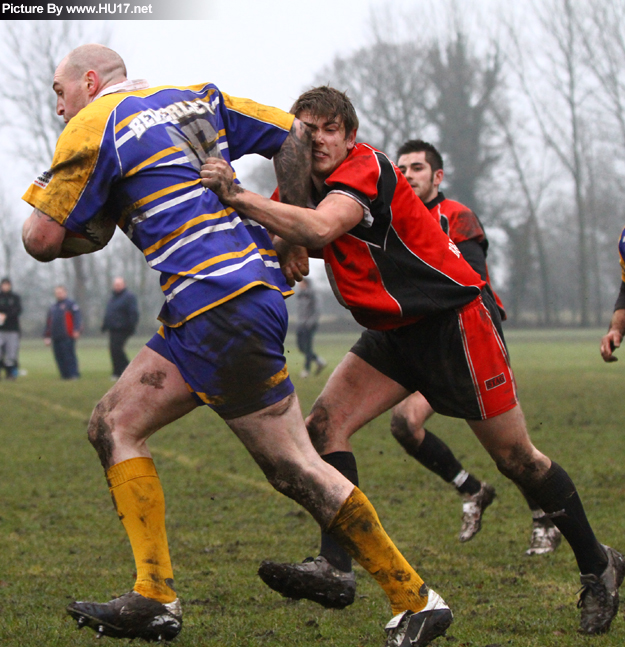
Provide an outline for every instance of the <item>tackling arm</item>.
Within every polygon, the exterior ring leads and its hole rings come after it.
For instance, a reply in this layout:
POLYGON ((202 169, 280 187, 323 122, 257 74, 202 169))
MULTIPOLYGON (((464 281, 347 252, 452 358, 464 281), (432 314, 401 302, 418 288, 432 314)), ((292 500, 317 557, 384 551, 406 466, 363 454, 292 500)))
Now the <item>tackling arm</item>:
POLYGON ((320 249, 351 229, 361 221, 363 216, 363 207, 353 199, 341 194, 330 194, 314 209, 276 202, 247 190, 233 182, 233 173, 231 167, 225 160, 210 157, 201 169, 202 184, 216 193, 222 202, 234 208, 237 212, 245 214, 289 243, 315 249, 320 249))

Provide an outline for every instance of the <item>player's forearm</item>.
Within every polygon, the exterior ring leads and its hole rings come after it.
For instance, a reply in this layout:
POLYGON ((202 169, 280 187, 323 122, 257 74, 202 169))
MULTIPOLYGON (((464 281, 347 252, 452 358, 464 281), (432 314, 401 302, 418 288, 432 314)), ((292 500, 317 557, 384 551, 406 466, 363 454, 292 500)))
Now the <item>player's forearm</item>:
POLYGON ((239 213, 243 213, 289 243, 315 249, 321 248, 333 240, 333 233, 330 227, 326 226, 322 219, 316 217, 315 210, 284 203, 276 202, 238 186, 237 192, 224 198, 228 203, 232 207, 239 213))
POLYGON ((608 332, 614 331, 618 333, 622 338, 625 334, 625 309, 618 309, 614 311, 612 316, 608 332))
POLYGON ((279 190, 282 202, 302 207, 306 206, 310 195, 311 179, 311 164, 312 148, 310 130, 302 122, 296 119, 287 138, 278 153, 273 159, 279 190))

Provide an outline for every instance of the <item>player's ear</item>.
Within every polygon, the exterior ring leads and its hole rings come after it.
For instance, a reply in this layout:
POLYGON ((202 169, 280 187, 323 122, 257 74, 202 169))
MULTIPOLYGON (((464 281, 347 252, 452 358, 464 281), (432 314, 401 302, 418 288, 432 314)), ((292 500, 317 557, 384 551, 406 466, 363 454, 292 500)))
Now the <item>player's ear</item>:
POLYGON ((433 180, 433 184, 436 186, 440 185, 444 177, 444 171, 443 169, 439 169, 434 173, 433 180))
POLYGON ((350 151, 354 148, 356 141, 357 130, 353 129, 346 137, 347 150, 350 151))
POLYGON ((89 98, 92 99, 98 93, 99 89, 100 81, 98 73, 94 70, 90 70, 85 73, 84 78, 89 98))

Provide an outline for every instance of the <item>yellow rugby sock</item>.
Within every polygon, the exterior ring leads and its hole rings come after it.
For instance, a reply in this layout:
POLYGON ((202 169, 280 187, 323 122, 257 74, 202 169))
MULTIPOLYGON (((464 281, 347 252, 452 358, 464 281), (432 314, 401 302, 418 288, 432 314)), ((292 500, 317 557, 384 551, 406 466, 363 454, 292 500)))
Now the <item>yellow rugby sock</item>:
POLYGON ((123 461, 109 468, 106 475, 114 505, 128 535, 136 564, 137 578, 133 589, 140 594, 166 604, 176 599, 176 593, 173 587, 174 582, 165 526, 165 500, 159 477, 151 458, 138 457, 123 461))
POLYGON ((422 579, 401 554, 383 528, 375 510, 365 495, 356 486, 325 531, 335 538, 352 557, 375 578, 388 596, 394 616, 406 610, 417 612, 423 609, 427 603, 427 590, 422 579))

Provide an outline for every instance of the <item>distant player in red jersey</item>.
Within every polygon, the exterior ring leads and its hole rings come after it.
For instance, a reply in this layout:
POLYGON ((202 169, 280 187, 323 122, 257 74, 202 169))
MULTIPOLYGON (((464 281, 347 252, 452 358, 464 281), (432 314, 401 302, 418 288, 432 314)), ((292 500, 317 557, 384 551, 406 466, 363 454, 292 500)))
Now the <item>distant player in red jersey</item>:
MULTIPOLYGON (((317 450, 326 460, 354 478, 356 470, 348 439, 363 425, 419 390, 437 412, 465 419, 503 473, 524 489, 554 520, 571 545, 581 573, 581 631, 588 634, 607 632, 618 607, 618 589, 625 573, 625 564, 620 553, 597 542, 574 485, 565 470, 536 449, 529 439, 502 337, 498 307, 485 281, 475 272, 416 195, 406 179, 384 154, 355 140, 359 120, 346 94, 325 86, 303 93, 291 111, 311 129, 313 136, 312 190, 315 210, 272 201, 234 184, 232 169, 220 160, 207 160, 201 170, 204 185, 216 192, 222 201, 263 225, 293 248, 280 245, 286 275, 295 278, 306 271, 305 248, 321 252, 338 299, 367 330, 333 372, 307 419, 307 427, 317 450)), ((420 630, 409 612, 403 612, 388 625, 390 645, 422 644, 415 642, 420 630)), ((264 580, 279 589, 278 579, 289 585, 300 568, 300 585, 316 560, 300 565, 264 564, 264 580)), ((313 565, 309 576, 317 576, 313 565)))
MULTIPOLYGON (((482 514, 495 496, 495 489, 466 471, 447 445, 439 438, 424 428, 425 423, 435 412, 422 394, 417 391, 393 409, 391 432, 408 454, 449 483, 453 484, 463 499, 462 527, 459 536, 461 542, 468 541, 480 530, 482 514)), ((398 149, 398 167, 427 209, 436 217, 469 264, 490 284, 486 258, 489 243, 478 217, 466 205, 447 199, 439 189, 444 177, 443 160, 439 152, 432 144, 419 140, 409 140, 398 149)), ((561 534, 551 520, 532 499, 526 496, 533 518, 533 526, 528 555, 542 554, 554 551, 560 543, 561 534)), ((503 305, 494 291, 492 291, 503 319, 505 315, 503 305)))

